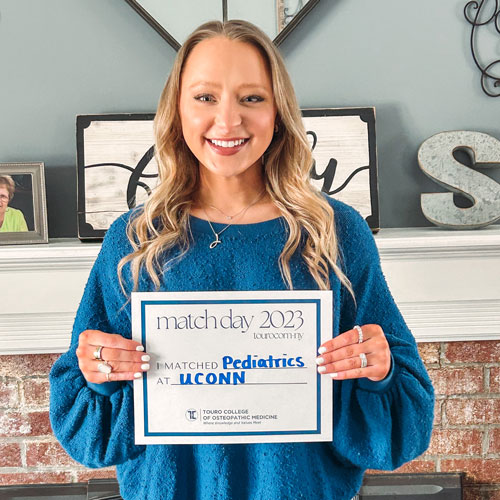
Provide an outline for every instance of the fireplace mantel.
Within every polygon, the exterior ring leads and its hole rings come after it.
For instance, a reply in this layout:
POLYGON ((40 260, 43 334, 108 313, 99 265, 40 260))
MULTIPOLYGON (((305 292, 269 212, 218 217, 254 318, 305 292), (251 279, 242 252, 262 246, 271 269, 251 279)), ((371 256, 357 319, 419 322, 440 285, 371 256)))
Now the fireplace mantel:
MULTIPOLYGON (((481 230, 467 231, 449 231, 438 228, 418 228, 382 229, 375 237, 380 252, 383 269, 392 292, 417 341, 452 341, 500 339, 500 226, 490 226, 481 230)), ((69 343, 72 323, 88 274, 100 248, 99 243, 85 243, 72 239, 55 239, 44 245, 0 246, 0 354, 46 353, 66 351, 69 343)))

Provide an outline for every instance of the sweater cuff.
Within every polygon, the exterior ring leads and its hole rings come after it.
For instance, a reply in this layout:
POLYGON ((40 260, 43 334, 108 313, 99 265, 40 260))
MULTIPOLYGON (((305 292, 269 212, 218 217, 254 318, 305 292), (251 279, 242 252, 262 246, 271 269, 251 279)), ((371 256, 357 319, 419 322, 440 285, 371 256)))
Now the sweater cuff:
POLYGON ((106 396, 110 396, 119 389, 122 385, 122 383, 118 381, 106 382, 99 384, 91 383, 87 381, 87 386, 93 391, 101 395, 106 396))
POLYGON ((386 390, 390 385, 394 377, 394 360, 391 351, 391 366, 389 372, 385 378, 379 381, 373 381, 368 378, 364 378, 358 379, 358 388, 365 390, 372 392, 382 392, 386 390))

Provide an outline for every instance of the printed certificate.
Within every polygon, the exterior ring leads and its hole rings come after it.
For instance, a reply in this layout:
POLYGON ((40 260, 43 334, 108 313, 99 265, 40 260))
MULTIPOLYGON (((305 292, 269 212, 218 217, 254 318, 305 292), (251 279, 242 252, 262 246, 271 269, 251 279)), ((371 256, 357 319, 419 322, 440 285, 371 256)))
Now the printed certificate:
POLYGON ((229 292, 165 292, 132 294, 132 315, 133 339, 143 344, 151 359, 151 369, 134 383, 135 443, 142 444, 264 443, 277 442, 332 441, 332 383, 330 377, 318 375, 315 361, 319 345, 332 337, 332 291, 235 291, 229 292))

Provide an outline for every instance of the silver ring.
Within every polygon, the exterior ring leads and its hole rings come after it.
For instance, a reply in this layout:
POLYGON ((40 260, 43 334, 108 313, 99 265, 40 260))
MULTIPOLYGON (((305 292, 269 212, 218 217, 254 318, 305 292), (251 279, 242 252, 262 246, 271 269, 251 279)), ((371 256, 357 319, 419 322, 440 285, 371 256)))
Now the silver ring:
POLYGON ((365 353, 360 353, 359 356, 361 360, 361 368, 366 368, 367 366, 367 358, 365 353))
POLYGON ((362 343, 363 341, 363 333, 361 327, 358 325, 356 325, 352 328, 355 329, 357 331, 358 335, 358 343, 362 343))
POLYGON ((101 356, 101 352, 103 348, 103 346, 98 346, 94 352, 93 354, 94 358, 95 359, 100 361, 104 361, 101 356))
POLYGON ((99 372, 106 374, 107 374, 109 378, 109 374, 112 372, 112 368, 111 366, 107 361, 103 361, 102 363, 99 363, 97 367, 99 372))

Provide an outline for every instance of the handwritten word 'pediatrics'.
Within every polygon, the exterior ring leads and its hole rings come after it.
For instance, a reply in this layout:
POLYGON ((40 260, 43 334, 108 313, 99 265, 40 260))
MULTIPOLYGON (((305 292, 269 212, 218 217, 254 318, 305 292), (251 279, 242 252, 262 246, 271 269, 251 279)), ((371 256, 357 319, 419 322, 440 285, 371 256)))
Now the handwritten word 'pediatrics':
MULTIPOLYGON (((179 374, 179 381, 176 385, 225 385, 229 384, 233 385, 246 384, 246 370, 258 369, 303 368, 305 364, 301 356, 293 357, 288 357, 285 353, 282 357, 277 357, 270 355, 263 358, 255 355, 249 355, 243 359, 237 358, 227 355, 222 357, 221 366, 225 372, 191 372, 179 374)), ((172 363, 165 363, 165 368, 172 369, 182 369, 188 366, 193 368, 204 367, 217 369, 220 364, 216 362, 196 363, 182 362, 174 362, 172 363)), ((156 384, 167 385, 171 385, 170 377, 160 377, 156 384)), ((160 368, 159 362, 157 367, 160 368)))
POLYGON ((261 317, 256 319, 254 315, 248 317, 244 315, 234 314, 232 307, 227 313, 221 316, 217 316, 208 313, 206 308, 202 314, 198 315, 189 314, 187 315, 157 316, 157 330, 213 330, 222 329, 241 330, 242 333, 247 333, 252 324, 256 321, 254 326, 259 329, 282 328, 299 329, 304 323, 301 310, 289 310, 285 311, 277 310, 269 311, 265 310, 261 312, 261 317))

